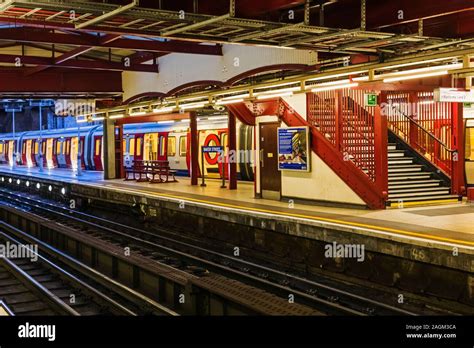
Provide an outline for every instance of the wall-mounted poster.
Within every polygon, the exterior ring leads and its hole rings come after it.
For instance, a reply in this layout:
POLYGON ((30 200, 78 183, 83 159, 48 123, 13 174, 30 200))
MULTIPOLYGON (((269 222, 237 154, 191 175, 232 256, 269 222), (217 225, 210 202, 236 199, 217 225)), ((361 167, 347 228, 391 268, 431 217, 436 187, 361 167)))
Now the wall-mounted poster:
POLYGON ((287 128, 278 128, 278 170, 310 171, 310 159, 309 136, 309 127, 289 127, 287 128))

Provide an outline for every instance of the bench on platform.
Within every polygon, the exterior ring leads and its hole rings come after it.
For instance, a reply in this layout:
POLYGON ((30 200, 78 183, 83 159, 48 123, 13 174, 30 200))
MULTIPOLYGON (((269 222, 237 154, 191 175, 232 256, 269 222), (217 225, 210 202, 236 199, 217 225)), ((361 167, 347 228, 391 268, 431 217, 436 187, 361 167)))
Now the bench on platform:
POLYGON ((163 183, 164 182, 177 182, 175 177, 176 171, 172 170, 169 166, 169 161, 134 161, 132 168, 126 168, 125 173, 125 181, 129 181, 134 180, 138 182, 163 183))

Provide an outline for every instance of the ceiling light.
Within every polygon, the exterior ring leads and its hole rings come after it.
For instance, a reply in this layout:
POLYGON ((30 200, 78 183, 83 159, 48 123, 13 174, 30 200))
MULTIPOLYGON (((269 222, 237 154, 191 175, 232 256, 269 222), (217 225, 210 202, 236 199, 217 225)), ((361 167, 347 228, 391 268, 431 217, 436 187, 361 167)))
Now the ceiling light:
POLYGON ((153 109, 153 112, 156 113, 165 113, 172 112, 174 109, 174 107, 165 107, 161 108, 153 109))
POLYGON ((138 111, 140 112, 134 112, 130 113, 130 116, 141 116, 146 115, 146 112, 142 111, 138 111))
POLYGON ((427 73, 421 74, 412 74, 404 76, 400 76, 382 79, 384 83, 400 81, 414 79, 429 77, 440 76, 449 74, 447 70, 444 71, 440 71, 427 73))
POLYGON ((317 92, 334 90, 347 88, 356 87, 360 84, 356 83, 346 83, 344 84, 335 85, 329 86, 317 87, 312 89, 311 91, 313 92, 317 92))
POLYGON ((264 95, 260 95, 256 98, 259 100, 270 99, 275 98, 288 96, 292 96, 293 94, 293 92, 286 92, 284 93, 264 95))
POLYGON ((197 108, 202 108, 206 105, 203 103, 199 104, 190 104, 180 105, 179 108, 183 110, 197 108))
POLYGON ((239 103, 244 101, 244 99, 240 98, 241 99, 236 99, 222 100, 216 101, 215 105, 226 105, 230 104, 239 103))
POLYGON ((124 116, 124 114, 116 114, 118 115, 113 115, 109 116, 109 119, 116 119, 123 118, 124 116))
POLYGON ((317 80, 330 79, 344 76, 362 74, 360 73, 365 73, 369 70, 358 70, 360 71, 355 71, 347 72, 336 74, 325 76, 308 79, 305 81, 313 81, 317 80))
POLYGON ((175 122, 172 120, 165 120, 163 121, 158 121, 157 124, 171 124, 175 122))

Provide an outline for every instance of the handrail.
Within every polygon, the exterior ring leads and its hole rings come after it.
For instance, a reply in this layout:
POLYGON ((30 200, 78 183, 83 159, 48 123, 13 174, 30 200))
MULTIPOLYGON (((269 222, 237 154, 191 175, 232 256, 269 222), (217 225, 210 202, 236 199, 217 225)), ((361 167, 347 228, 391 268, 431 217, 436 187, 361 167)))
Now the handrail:
POLYGON ((430 132, 406 114, 395 106, 393 104, 389 103, 390 106, 397 111, 404 117, 420 129, 430 137, 434 139, 436 141, 448 151, 452 153, 456 152, 458 151, 454 149, 450 149, 445 143, 430 132))

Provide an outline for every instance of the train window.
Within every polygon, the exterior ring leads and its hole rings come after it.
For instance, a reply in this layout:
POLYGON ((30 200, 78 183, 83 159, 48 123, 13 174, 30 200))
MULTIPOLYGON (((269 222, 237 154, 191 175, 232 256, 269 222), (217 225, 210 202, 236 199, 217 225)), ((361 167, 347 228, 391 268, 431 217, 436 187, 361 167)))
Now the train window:
POLYGON ((135 151, 135 140, 134 138, 130 138, 129 141, 129 154, 133 156, 135 151))
POLYGON ((22 148, 22 153, 25 154, 26 154, 26 142, 25 140, 24 145, 22 148))
POLYGON ((123 139, 122 144, 122 150, 124 154, 126 151, 126 141, 127 140, 123 139))
POLYGON ((100 155, 100 151, 101 143, 100 139, 96 139, 95 146, 95 156, 99 156, 100 155))
POLYGON ((187 150, 186 147, 186 136, 181 136, 180 139, 180 144, 179 153, 180 157, 185 157, 186 155, 187 150))
POLYGON ((39 145, 37 141, 36 141, 34 145, 34 154, 38 154, 39 145))
POLYGON ((141 156, 142 142, 142 138, 136 138, 136 154, 137 156, 141 156))
POLYGON ((67 152, 64 154, 69 155, 70 153, 70 141, 67 141, 66 144, 66 148, 65 152, 67 152))
POLYGON ((174 157, 176 154, 176 137, 168 137, 168 146, 167 155, 171 157, 174 157))
POLYGON ((2 143, 0 143, 0 153, 3 153, 4 151, 4 144, 2 143))
POLYGON ((61 154, 61 143, 62 142, 58 141, 56 143, 56 154, 61 154))

